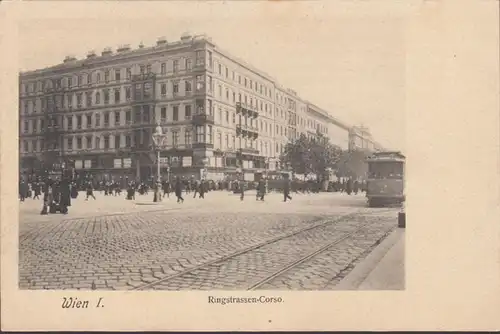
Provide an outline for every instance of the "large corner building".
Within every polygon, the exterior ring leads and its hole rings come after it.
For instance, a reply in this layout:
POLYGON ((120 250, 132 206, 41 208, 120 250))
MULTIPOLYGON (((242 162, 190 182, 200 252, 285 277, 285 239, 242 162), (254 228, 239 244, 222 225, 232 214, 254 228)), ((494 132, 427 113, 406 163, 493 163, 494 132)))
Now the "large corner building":
POLYGON ((102 53, 89 52, 85 59, 67 58, 59 65, 20 74, 20 168, 26 171, 45 168, 57 161, 74 161, 74 166, 80 173, 93 175, 96 179, 115 178, 121 176, 143 179, 155 174, 156 158, 153 148, 152 134, 159 122, 166 136, 165 146, 161 148, 162 173, 190 177, 205 177, 216 180, 232 174, 241 167, 246 179, 253 180, 256 174, 279 171, 281 167, 277 160, 287 142, 302 133, 312 136, 323 134, 335 144, 346 150, 353 139, 351 128, 331 116, 328 112, 300 98, 296 92, 283 87, 271 77, 223 51, 207 37, 184 34, 180 40, 172 43, 160 38, 155 46, 132 49, 128 46, 123 46, 114 51, 107 47, 102 53))

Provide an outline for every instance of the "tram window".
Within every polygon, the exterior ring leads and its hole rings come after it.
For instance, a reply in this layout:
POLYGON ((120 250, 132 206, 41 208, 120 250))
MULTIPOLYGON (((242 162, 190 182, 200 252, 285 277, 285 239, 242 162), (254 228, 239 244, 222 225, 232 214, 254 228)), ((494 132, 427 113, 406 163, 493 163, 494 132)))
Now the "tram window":
POLYGON ((369 165, 369 174, 368 172, 370 178, 379 179, 403 179, 403 163, 387 162, 380 162, 378 163, 373 163, 369 165))

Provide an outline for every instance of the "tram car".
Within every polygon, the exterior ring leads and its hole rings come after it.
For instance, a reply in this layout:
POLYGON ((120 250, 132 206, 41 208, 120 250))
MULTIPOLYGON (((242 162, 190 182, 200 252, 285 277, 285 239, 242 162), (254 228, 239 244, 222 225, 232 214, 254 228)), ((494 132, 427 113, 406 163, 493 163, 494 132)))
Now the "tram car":
POLYGON ((369 207, 378 207, 394 205, 400 205, 405 200, 404 185, 405 161, 405 156, 399 152, 377 152, 366 159, 368 166, 368 170, 366 190, 366 195, 369 207))

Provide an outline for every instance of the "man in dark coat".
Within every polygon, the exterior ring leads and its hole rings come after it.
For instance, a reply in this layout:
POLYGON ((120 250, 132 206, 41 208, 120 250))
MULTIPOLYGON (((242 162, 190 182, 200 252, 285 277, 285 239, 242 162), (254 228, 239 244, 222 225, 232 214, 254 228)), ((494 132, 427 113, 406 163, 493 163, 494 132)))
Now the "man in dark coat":
POLYGON ((65 178, 63 178, 60 182, 59 188, 60 196, 60 203, 59 201, 60 208, 60 212, 64 214, 68 214, 68 207, 71 206, 70 185, 70 181, 65 178))
POLYGON ((76 199, 78 196, 78 187, 76 182, 72 182, 74 183, 71 183, 71 197, 72 199, 76 199))
POLYGON ((129 200, 135 200, 135 193, 136 189, 134 182, 129 182, 127 189, 127 194, 126 199, 129 200))
POLYGON ((39 182, 34 182, 33 184, 33 188, 34 194, 33 199, 39 199, 39 197, 41 194, 41 186, 39 182))
POLYGON ((183 185, 180 179, 177 179, 175 185, 175 194, 177 198, 177 203, 181 202, 181 200, 183 204, 184 200, 182 196, 182 191, 183 185))
POLYGON ((193 180, 191 184, 192 184, 192 188, 194 193, 193 199, 194 197, 195 199, 198 192, 200 195, 199 197, 201 197, 201 187, 202 183, 200 179, 200 181, 197 180, 193 180))
POLYGON ((89 181, 87 182, 86 193, 86 200, 85 198, 86 202, 90 196, 95 200, 96 199, 93 192, 93 186, 91 181, 89 181))
POLYGON ((198 188, 199 194, 199 198, 205 198, 204 195, 207 190, 208 186, 207 182, 203 180, 200 180, 199 185, 199 190, 198 188))
POLYGON ((349 195, 351 195, 352 191, 352 179, 349 178, 346 183, 345 188, 346 193, 349 195))
POLYGON ((289 195, 290 191, 290 182, 286 177, 284 180, 284 187, 283 191, 284 195, 284 202, 288 201, 287 200, 287 199, 292 200, 292 197, 289 195))
POLYGON ((23 180, 21 180, 21 182, 19 184, 19 191, 20 199, 23 203, 24 202, 28 192, 28 187, 27 183, 23 180))
POLYGON ((359 190, 359 183, 356 179, 353 183, 353 190, 355 194, 357 194, 359 190))
POLYGON ((256 200, 259 200, 264 201, 264 199, 266 191, 266 180, 262 178, 262 179, 259 180, 257 187, 257 191, 256 200))

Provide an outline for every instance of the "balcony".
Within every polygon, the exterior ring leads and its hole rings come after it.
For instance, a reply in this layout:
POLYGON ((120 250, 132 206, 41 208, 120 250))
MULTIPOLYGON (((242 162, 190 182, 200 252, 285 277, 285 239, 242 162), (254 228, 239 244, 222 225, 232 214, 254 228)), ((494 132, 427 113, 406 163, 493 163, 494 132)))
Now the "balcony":
POLYGON ((240 148, 239 150, 238 148, 238 153, 239 153, 243 155, 258 155, 259 153, 260 152, 256 149, 252 148, 240 148))
POLYGON ((142 74, 132 75, 131 77, 131 81, 138 82, 136 81, 141 81, 154 80, 156 77, 157 76, 153 73, 144 73, 142 74))
POLYGON ((130 101, 132 105, 133 104, 137 104, 150 103, 155 101, 154 96, 154 94, 144 94, 136 93, 134 92, 132 100, 130 101))
POLYGON ((237 102, 236 105, 236 113, 241 113, 241 114, 250 116, 255 118, 259 116, 259 111, 258 113, 257 109, 252 106, 241 102, 237 102))
POLYGON ((239 124, 238 124, 236 128, 236 131, 237 135, 247 136, 247 137, 256 139, 258 136, 258 128, 251 125, 239 124))
POLYGON ((213 144, 207 143, 194 143, 191 145, 193 149, 213 149, 213 144))
POLYGON ((205 68, 205 61, 202 59, 197 59, 193 67, 194 72, 195 71, 200 70, 204 70, 205 68))
POLYGON ((195 88, 193 95, 196 96, 204 95, 208 93, 207 89, 204 87, 196 89, 195 88))
POLYGON ((48 133, 60 133, 64 131, 64 130, 62 126, 55 125, 53 126, 47 126, 46 131, 48 133))
POLYGON ((192 123, 195 125, 214 124, 214 116, 206 114, 195 114, 193 115, 192 116, 192 123))

